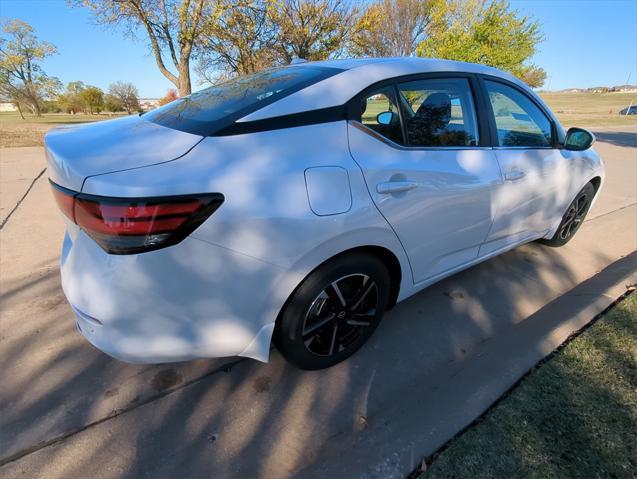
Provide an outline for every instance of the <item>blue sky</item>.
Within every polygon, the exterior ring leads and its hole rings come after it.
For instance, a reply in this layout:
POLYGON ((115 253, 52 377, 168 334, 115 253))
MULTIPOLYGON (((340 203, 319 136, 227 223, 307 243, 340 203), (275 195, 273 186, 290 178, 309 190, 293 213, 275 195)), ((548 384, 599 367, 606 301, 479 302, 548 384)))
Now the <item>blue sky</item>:
MULTIPOLYGON (((549 77, 544 88, 555 89, 624 84, 630 74, 630 82, 637 85, 637 0, 509 0, 512 7, 539 20, 545 37, 533 61, 547 71, 549 77)), ((21 19, 33 25, 39 37, 56 45, 60 53, 48 59, 43 65, 48 74, 59 77, 64 83, 77 80, 106 89, 110 83, 119 80, 131 81, 138 87, 141 97, 161 97, 172 84, 160 74, 142 36, 134 42, 121 32, 94 25, 86 9, 69 8, 64 0, 0 0, 0 17, 21 19)), ((200 89, 195 79, 194 89, 200 89)))

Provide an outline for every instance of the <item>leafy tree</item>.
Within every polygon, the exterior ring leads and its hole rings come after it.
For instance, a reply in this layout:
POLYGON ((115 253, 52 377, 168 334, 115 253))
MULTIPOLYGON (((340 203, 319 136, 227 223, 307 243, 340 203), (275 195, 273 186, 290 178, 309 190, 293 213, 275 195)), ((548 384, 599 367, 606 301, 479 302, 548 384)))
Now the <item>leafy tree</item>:
POLYGON ((103 110, 104 106, 104 95, 101 89, 93 86, 88 86, 79 93, 79 95, 86 108, 88 108, 89 113, 93 114, 94 112, 99 113, 103 110))
POLYGON ((544 83, 546 81, 547 75, 544 69, 541 68, 534 65, 527 65, 525 70, 517 75, 520 79, 529 85, 533 87, 541 87, 544 83))
POLYGON ((351 42, 350 49, 351 53, 360 56, 384 57, 391 56, 410 56, 414 54, 419 43, 424 40, 429 20, 429 13, 431 2, 420 0, 380 0, 369 5, 358 20, 351 42))
POLYGON ((543 40, 538 22, 526 16, 520 16, 516 10, 510 10, 507 0, 433 0, 430 15, 430 21, 427 31, 427 38, 417 47, 417 54, 421 56, 443 58, 484 64, 506 70, 528 82, 530 86, 537 87, 541 86, 546 76, 542 69, 527 62, 535 52, 537 44, 543 40))
POLYGON ((159 100, 159 106, 161 106, 171 102, 175 100, 179 97, 177 91, 174 89, 169 89, 164 97, 159 100))
POLYGON ((270 15, 278 33, 272 47, 281 63, 288 64, 295 58, 310 60, 322 60, 337 56, 342 52, 353 29, 356 19, 356 10, 350 7, 346 0, 278 0, 270 11, 270 15))
POLYGON ((33 114, 41 115, 42 101, 56 94, 61 88, 61 83, 57 78, 48 76, 42 69, 38 62, 56 53, 56 47, 49 43, 38 40, 31 25, 19 20, 11 20, 5 22, 2 27, 3 34, 0 38, 0 94, 8 99, 16 105, 23 119, 21 106, 25 106, 31 110, 33 114))
POLYGON ((275 65, 289 64, 295 57, 310 60, 322 60, 340 55, 346 46, 347 40, 355 25, 356 10, 343 0, 218 0, 214 14, 206 20, 202 44, 206 53, 201 57, 197 72, 212 84, 233 75, 253 73, 275 65))
POLYGON ((109 112, 119 112, 124 111, 124 106, 119 98, 109 93, 104 96, 104 109, 109 112))
POLYGON ((113 96, 119 100, 124 110, 129 114, 140 109, 137 88, 131 83, 118 81, 109 86, 109 94, 113 96))
POLYGON ((96 21, 101 24, 124 26, 129 34, 134 35, 141 29, 145 32, 160 72, 176 86, 181 96, 191 94, 190 60, 195 53, 202 31, 203 19, 211 14, 212 0, 69 0, 73 5, 87 7, 91 10, 96 21), (172 71, 167 64, 167 59, 171 60, 174 67, 172 71))
POLYGON ((276 55, 272 48, 275 41, 276 28, 272 21, 270 14, 273 4, 271 0, 218 0, 214 15, 208 18, 205 24, 202 44, 207 54, 201 56, 197 69, 199 76, 210 83, 217 83, 232 74, 244 75, 262 70, 275 64, 277 60, 276 55))
POLYGON ((81 93, 87 88, 83 82, 79 81, 69 82, 64 93, 58 96, 57 104, 64 112, 75 114, 81 111, 85 111, 87 108, 81 93))

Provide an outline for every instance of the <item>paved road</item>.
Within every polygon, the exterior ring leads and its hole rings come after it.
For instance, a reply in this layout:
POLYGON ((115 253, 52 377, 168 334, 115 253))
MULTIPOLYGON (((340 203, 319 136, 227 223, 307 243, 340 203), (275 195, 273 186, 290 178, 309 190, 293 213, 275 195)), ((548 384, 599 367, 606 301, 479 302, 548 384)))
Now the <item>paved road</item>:
MULTIPOLYGON (((57 263, 63 228, 49 193, 45 176, 39 179, 0 231, 1 291, 0 348, 0 477, 31 477, 255 477, 403 477, 424 454, 430 454, 479 415, 533 365, 615 299, 637 276, 637 129, 621 132, 599 131, 597 148, 607 161, 608 179, 602 195, 575 239, 564 248, 550 249, 532 243, 452 277, 401 303, 389 313, 367 346, 349 361, 323 372, 300 372, 287 365, 275 350, 269 364, 234 358, 156 366, 135 366, 117 362, 96 351, 75 332, 71 313, 60 289, 57 263)), ((41 149, 0 149, 3 178, 0 202, 4 219, 44 166, 41 149), (14 179, 4 177, 8 164, 21 166, 14 179)))

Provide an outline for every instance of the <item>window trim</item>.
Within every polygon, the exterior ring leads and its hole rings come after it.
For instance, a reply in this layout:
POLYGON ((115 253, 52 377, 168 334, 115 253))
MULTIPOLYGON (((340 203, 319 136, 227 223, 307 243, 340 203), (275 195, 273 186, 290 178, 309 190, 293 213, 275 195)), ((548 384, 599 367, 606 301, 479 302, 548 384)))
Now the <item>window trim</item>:
MULTIPOLYGON (((405 121, 402 122, 402 126, 404 133, 405 145, 414 148, 420 147, 425 148, 448 148, 465 149, 474 146, 479 146, 480 140, 482 136, 480 130, 477 109, 477 103, 475 100, 474 90, 471 84, 471 80, 468 78, 459 77, 451 78, 445 76, 443 77, 433 78, 422 80, 418 80, 402 82, 396 82, 394 87, 396 91, 398 107, 402 114, 407 106, 402 102, 401 98, 405 98, 401 91, 400 86, 405 84, 432 81, 443 81, 453 79, 467 80, 469 98, 472 103, 471 107, 474 118, 474 127, 477 131, 478 137, 478 145, 469 145, 439 146, 431 147, 433 146, 412 145, 408 142, 407 125, 405 121)), ((409 108, 413 111, 413 109, 409 104, 409 108)))
POLYGON ((557 129, 553 116, 547 111, 545 107, 516 84, 508 80, 491 75, 479 74, 478 78, 481 90, 481 94, 485 101, 485 106, 491 131, 492 145, 493 149, 498 150, 537 150, 556 149, 560 147, 557 129), (502 84, 516 91, 529 100, 532 104, 536 106, 549 122, 551 129, 551 141, 549 145, 545 146, 500 146, 497 131, 497 126, 492 104, 489 98, 486 81, 502 84))
MULTIPOLYGON (((362 122, 362 114, 361 117, 361 121, 355 120, 358 123, 365 127, 365 131, 369 130, 374 132, 374 137, 381 137, 387 139, 391 145, 406 146, 407 142, 407 138, 402 119, 402 112, 399 103, 398 104, 399 99, 397 90, 395 84, 389 84, 387 85, 382 85, 375 89, 370 90, 368 89, 363 90, 366 91, 382 93, 382 90, 391 94, 392 98, 390 98, 395 104, 398 111, 402 140, 403 144, 397 143, 379 133, 363 123, 362 122)), ((367 99, 370 94, 362 95, 360 93, 360 99, 357 104, 360 105, 363 99, 367 99)), ((346 106, 346 111, 350 113, 350 109, 346 106)), ((346 105, 348 105, 351 100, 349 100, 346 105)), ((357 105, 355 101, 353 105, 357 105)), ((352 107, 351 111, 353 111, 352 107)))
MULTIPOLYGON (((273 69, 278 69, 282 70, 288 68, 292 69, 311 68, 320 72, 317 76, 298 83, 284 92, 279 92, 269 96, 259 102, 250 104, 232 113, 226 115, 216 120, 206 121, 202 121, 202 129, 207 128, 205 132, 193 132, 191 128, 177 128, 173 126, 164 125, 149 118, 143 114, 141 117, 152 123, 176 130, 204 137, 224 136, 244 133, 249 132, 253 129, 256 131, 264 131, 267 129, 279 129, 277 128, 264 128, 263 124, 260 120, 247 122, 243 122, 237 121, 250 114, 260 110, 278 101, 313 85, 344 72, 342 68, 319 66, 291 66, 273 67, 273 69)), ((296 117, 308 112, 302 112, 284 116, 296 117)), ((327 108, 326 110, 337 111, 337 108, 327 108)), ((326 121, 335 121, 332 114, 332 119, 326 121)), ((286 125, 293 122, 285 122, 286 125)))
MULTIPOLYGON (((422 80, 441 80, 455 78, 463 78, 467 79, 476 116, 478 132, 478 145, 472 146, 423 146, 399 145, 379 134, 373 135, 376 139, 385 138, 385 143, 395 148, 408 151, 425 151, 430 150, 434 151, 447 150, 480 150, 493 148, 493 132, 489 120, 487 112, 484 108, 479 78, 475 73, 455 72, 441 72, 419 73, 394 77, 385 79, 368 86, 348 101, 346 105, 347 118, 352 124, 357 123, 364 127, 361 131, 368 133, 372 130, 361 123, 358 119, 356 108, 364 98, 372 92, 387 86, 392 85, 397 102, 399 97, 398 84, 422 80)), ((403 137, 406 144, 406 137, 405 126, 402 115, 402 108, 398 105, 403 137)))

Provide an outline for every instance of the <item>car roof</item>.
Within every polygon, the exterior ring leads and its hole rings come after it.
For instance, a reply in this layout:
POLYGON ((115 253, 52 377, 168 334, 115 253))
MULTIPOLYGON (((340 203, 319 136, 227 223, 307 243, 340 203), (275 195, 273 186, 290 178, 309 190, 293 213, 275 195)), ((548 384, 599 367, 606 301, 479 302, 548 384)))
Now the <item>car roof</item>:
POLYGON ((238 120, 239 122, 252 121, 342 105, 365 88, 377 82, 387 79, 411 74, 445 72, 485 74, 502 78, 515 83, 529 91, 528 86, 509 74, 498 69, 478 64, 430 58, 410 57, 392 57, 388 58, 362 58, 296 63, 288 68, 305 68, 312 67, 335 68, 343 71, 339 73, 283 98, 260 109, 238 120))
POLYGON ((473 73, 480 71, 500 74, 505 72, 494 68, 479 64, 464 62, 432 58, 416 57, 368 57, 366 58, 356 58, 305 62, 294 64, 297 66, 311 66, 337 68, 344 70, 359 69, 373 65, 382 65, 388 71, 394 70, 398 72, 402 71, 405 67, 414 67, 425 72, 447 71, 451 68, 473 73))

